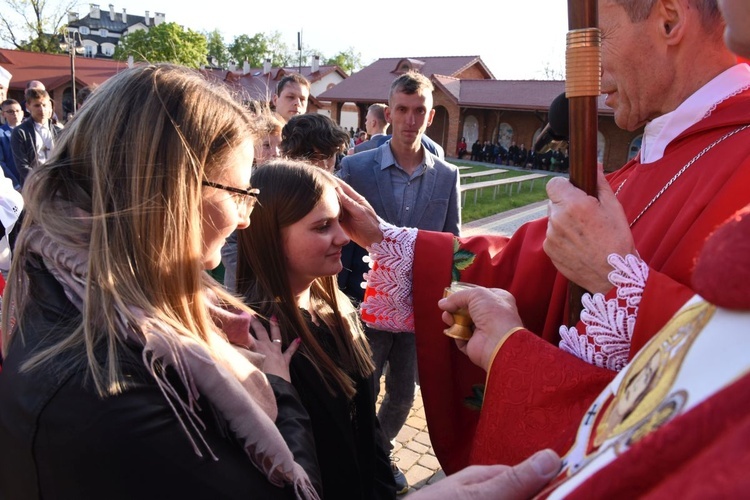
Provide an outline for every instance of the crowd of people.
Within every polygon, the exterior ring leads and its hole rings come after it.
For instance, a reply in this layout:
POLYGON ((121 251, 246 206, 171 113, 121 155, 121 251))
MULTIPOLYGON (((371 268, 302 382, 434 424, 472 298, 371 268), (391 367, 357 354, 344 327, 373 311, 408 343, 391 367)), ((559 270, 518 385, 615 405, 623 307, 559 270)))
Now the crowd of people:
MULTIPOLYGON (((548 182, 549 217, 528 223, 510 238, 499 235, 462 237, 458 171, 424 133, 434 116, 431 81, 416 71, 398 75, 391 84, 388 105, 370 106, 360 143, 326 116, 306 112, 311 85, 297 73, 282 78, 269 106, 248 105, 191 69, 165 64, 135 66, 120 73, 96 89, 63 130, 56 127, 45 90, 27 89, 25 103, 1 99, 13 169, 4 162, 0 190, 0 218, 10 267, 2 301, 0 393, 0 498, 394 498, 409 487, 391 454, 391 441, 403 424, 419 377, 432 444, 447 477, 415 493, 414 498, 740 497, 747 491, 750 384, 746 331, 750 321, 750 141, 750 67, 735 56, 750 56, 750 4, 741 0, 601 0, 599 10, 603 33, 602 90, 620 128, 646 127, 640 153, 617 172, 598 176, 597 197, 588 196, 561 176, 548 182), (472 317, 471 338, 457 341, 442 334, 462 310, 472 317), (568 284, 585 288, 580 319, 569 323, 568 284), (443 298, 444 289, 455 280, 477 285, 443 298), (375 408, 381 373, 387 380, 380 412, 375 408), (225 267, 222 283, 207 271, 225 267)), ((525 145, 502 151, 476 142, 470 158, 515 162, 525 145)), ((9 75, 3 69, 0 89, 7 90, 9 75)), ((470 153, 463 139, 456 154, 470 153)))

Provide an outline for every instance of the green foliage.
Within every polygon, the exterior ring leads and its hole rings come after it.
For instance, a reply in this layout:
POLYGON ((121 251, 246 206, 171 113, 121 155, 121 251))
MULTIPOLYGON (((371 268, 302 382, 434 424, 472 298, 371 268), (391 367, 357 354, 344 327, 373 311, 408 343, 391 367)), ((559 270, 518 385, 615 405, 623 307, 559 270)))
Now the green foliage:
POLYGON ((69 1, 55 5, 48 5, 47 0, 1 0, 0 5, 0 39, 18 49, 36 52, 55 53, 62 52, 59 46, 60 42, 59 36, 62 32, 63 20, 67 16, 67 11, 73 8, 75 1, 69 1))
POLYGON ((221 33, 217 28, 213 31, 205 34, 207 42, 207 48, 208 60, 210 63, 222 68, 227 68, 231 57, 221 33))
POLYGON ((262 67, 266 58, 270 58, 272 66, 286 66, 294 61, 294 55, 283 41, 279 32, 274 32, 270 34, 258 33, 252 36, 246 35, 241 35, 235 38, 233 42, 227 47, 232 59, 236 64, 241 65, 247 60, 251 67, 262 67))
MULTIPOLYGON (((532 203, 547 199, 546 184, 550 177, 537 179, 534 184, 533 190, 529 191, 529 182, 524 183, 519 193, 514 190, 511 195, 501 187, 497 195, 493 200, 493 189, 482 189, 478 196, 476 205, 474 201, 474 192, 468 192, 466 201, 462 207, 462 224, 494 215, 499 213, 528 205, 532 203)), ((472 170, 465 170, 461 173, 486 170, 491 167, 478 166, 453 160, 454 165, 462 165, 471 166, 472 170)), ((509 170, 503 177, 527 175, 529 171, 517 170, 509 170)), ((498 164, 498 168, 506 169, 507 167, 498 164)), ((491 177, 483 180, 495 178, 491 177)))
POLYGON ((347 73, 350 75, 362 68, 361 53, 355 51, 351 46, 348 50, 340 52, 331 58, 325 60, 324 64, 329 65, 337 65, 347 73))
POLYGON ((200 68, 206 63, 207 43, 205 36, 190 29, 184 29, 176 23, 162 23, 147 30, 136 31, 123 37, 115 51, 114 58, 120 60, 125 60, 132 55, 135 61, 143 61, 153 63, 168 62, 194 68, 200 68))

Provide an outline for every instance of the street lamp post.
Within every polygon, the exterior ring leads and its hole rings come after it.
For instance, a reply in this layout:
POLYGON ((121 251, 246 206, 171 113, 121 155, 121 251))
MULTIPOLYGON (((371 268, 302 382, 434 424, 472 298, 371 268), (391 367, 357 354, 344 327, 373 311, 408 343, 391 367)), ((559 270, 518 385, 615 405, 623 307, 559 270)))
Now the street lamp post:
POLYGON ((75 53, 82 54, 84 53, 83 41, 78 30, 73 28, 68 28, 63 34, 63 39, 60 44, 60 49, 70 54, 70 65, 72 89, 72 113, 75 114, 77 110, 76 81, 75 80, 75 53))

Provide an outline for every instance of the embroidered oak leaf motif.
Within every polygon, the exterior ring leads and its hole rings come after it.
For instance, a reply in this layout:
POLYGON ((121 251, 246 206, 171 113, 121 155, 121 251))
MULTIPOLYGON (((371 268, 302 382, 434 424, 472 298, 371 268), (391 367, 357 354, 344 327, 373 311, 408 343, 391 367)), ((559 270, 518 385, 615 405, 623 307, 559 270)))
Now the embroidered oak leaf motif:
POLYGON ((473 264, 475 258, 475 254, 467 250, 460 248, 460 244, 458 239, 454 237, 453 246, 453 250, 454 254, 453 258, 452 277, 452 281, 460 281, 460 273, 469 267, 473 264))
POLYGON ((477 384, 472 386, 472 395, 465 398, 463 402, 464 406, 472 410, 479 411, 481 410, 483 402, 485 390, 485 384, 477 384))

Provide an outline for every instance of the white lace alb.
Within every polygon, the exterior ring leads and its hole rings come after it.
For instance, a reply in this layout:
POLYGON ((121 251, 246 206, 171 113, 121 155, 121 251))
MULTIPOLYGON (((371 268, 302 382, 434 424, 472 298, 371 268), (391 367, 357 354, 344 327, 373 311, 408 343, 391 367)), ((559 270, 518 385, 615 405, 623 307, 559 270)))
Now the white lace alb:
POLYGON ((612 370, 619 371, 627 364, 638 308, 649 273, 649 269, 645 262, 636 256, 611 254, 607 260, 614 270, 608 274, 608 279, 617 289, 616 298, 606 300, 604 295, 598 293, 594 295, 584 294, 582 301, 584 308, 581 314, 581 320, 586 326, 584 333, 579 333, 575 327, 560 326, 561 341, 559 345, 560 349, 596 366, 612 370))

